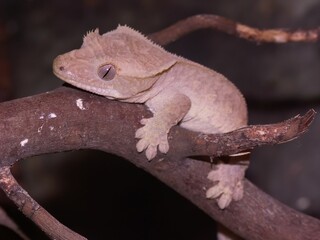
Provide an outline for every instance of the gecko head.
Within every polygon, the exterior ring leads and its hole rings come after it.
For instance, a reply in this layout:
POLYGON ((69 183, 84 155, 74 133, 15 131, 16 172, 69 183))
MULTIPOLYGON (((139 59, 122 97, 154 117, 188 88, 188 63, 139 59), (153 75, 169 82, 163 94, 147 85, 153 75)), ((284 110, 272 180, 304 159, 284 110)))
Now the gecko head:
POLYGON ((164 71, 166 71, 175 64, 176 58, 172 55, 153 43, 141 34, 130 28, 126 27, 118 27, 117 29, 102 35, 100 35, 97 29, 88 33, 83 39, 83 43, 81 47, 56 57, 53 64, 53 71, 56 76, 70 84, 85 90, 114 99, 124 99, 136 96, 136 95, 145 91, 151 87, 164 71))

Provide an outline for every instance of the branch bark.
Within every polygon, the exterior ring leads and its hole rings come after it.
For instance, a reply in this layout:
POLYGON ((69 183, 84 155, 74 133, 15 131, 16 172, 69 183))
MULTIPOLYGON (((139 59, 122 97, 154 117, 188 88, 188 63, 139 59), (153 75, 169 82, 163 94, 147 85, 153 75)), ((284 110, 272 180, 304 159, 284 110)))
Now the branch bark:
MULTIPOLYGON (((313 119, 315 112, 311 110, 303 116, 298 116, 279 124, 246 127, 226 134, 214 135, 206 135, 192 132, 175 126, 169 133, 170 152, 166 155, 160 155, 154 161, 148 162, 144 156, 136 151, 135 146, 134 132, 138 128, 141 116, 151 116, 144 106, 117 102, 85 92, 68 88, 62 88, 57 90, 47 93, 3 103, 0 106, 0 150, 2 157, 0 164, 0 186, 22 211, 52 238, 59 239, 86 239, 64 226, 55 219, 32 199, 15 180, 8 169, 18 160, 27 157, 48 153, 66 151, 74 149, 97 149, 121 156, 153 175, 191 201, 214 219, 246 239, 320 239, 320 221, 316 219, 293 210, 280 203, 262 192, 247 180, 245 182, 245 195, 241 201, 234 202, 225 210, 220 210, 214 201, 205 199, 205 189, 211 184, 206 178, 210 163, 183 158, 187 156, 196 155, 227 155, 266 144, 276 144, 291 140, 305 132, 313 119), (84 104, 81 108, 76 104, 80 101, 84 104)), ((167 41, 160 40, 166 38, 170 40, 170 30, 174 39, 197 29, 207 26, 208 15, 204 15, 205 21, 201 24, 201 16, 196 16, 183 23, 179 23, 179 28, 173 28, 157 35, 151 35, 153 39, 162 44, 167 41), (185 27, 183 34, 178 32, 185 27)), ((228 31, 228 25, 222 26, 217 29, 228 31)), ((211 16, 215 19, 222 19, 221 17, 211 16)))

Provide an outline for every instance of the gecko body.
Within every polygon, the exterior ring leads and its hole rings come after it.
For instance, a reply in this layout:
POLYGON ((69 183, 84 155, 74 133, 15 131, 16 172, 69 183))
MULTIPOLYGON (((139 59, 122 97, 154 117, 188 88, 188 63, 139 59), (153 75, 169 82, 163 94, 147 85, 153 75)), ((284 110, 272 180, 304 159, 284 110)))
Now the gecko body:
MULTIPOLYGON (((139 152, 145 151, 147 159, 153 159, 159 151, 165 154, 169 149, 167 136, 171 127, 178 124, 182 127, 194 131, 210 134, 227 132, 247 125, 247 112, 245 100, 239 90, 227 79, 222 75, 201 65, 166 51, 161 47, 155 44, 137 31, 125 26, 119 26, 118 28, 102 35, 96 30, 89 33, 84 37, 82 47, 59 56, 54 60, 53 71, 61 79, 79 88, 119 101, 146 104, 153 114, 152 118, 144 118, 140 121, 143 126, 136 131, 135 137, 139 139, 136 147, 139 152)), ((217 168, 209 173, 208 178, 217 184, 207 191, 207 198, 217 198, 218 204, 223 209, 233 200, 239 200, 242 196, 243 190, 242 182, 246 165, 238 164, 217 164, 217 168)))

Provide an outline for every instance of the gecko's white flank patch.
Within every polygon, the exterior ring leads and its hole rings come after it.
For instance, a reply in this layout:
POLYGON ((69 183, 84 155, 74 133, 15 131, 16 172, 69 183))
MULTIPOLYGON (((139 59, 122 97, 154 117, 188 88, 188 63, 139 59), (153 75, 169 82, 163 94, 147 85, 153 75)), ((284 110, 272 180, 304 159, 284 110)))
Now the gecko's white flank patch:
POLYGON ((58 116, 54 113, 50 113, 48 116, 48 119, 56 118, 58 116))
POLYGON ((20 144, 23 148, 26 144, 27 144, 29 140, 27 139, 25 139, 21 141, 20 144))
POLYGON ((76 100, 76 104, 78 108, 82 110, 86 110, 86 109, 83 104, 83 99, 80 98, 76 100))
POLYGON ((55 129, 54 128, 53 126, 49 126, 49 128, 51 131, 55 129))

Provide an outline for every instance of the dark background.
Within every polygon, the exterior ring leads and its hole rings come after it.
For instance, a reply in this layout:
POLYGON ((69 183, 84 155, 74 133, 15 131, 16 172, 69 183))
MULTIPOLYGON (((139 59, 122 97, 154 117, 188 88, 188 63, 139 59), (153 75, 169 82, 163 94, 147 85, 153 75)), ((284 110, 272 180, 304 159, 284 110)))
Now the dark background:
MULTIPOLYGON (((320 26, 320 0, 293 0, 289 1, 273 0, 244 0, 240 1, 222 0, 160 0, 144 0, 136 1, 126 0, 108 1, 96 0, 68 1, 64 0, 46 1, 0 0, 0 100, 6 101, 52 90, 62 85, 62 81, 53 76, 51 67, 54 56, 81 46, 83 34, 98 27, 101 33, 114 29, 119 24, 126 24, 146 34, 159 30, 179 20, 195 14, 206 13, 221 15, 254 27, 271 28, 309 29, 320 26)), ((206 240, 215 238, 215 222, 179 195, 139 169, 122 159, 98 151, 79 151, 37 157, 19 162, 15 167, 15 175, 28 192, 54 216, 64 224, 90 239, 137 239, 141 240, 150 239, 189 239, 206 240)), ((259 44, 253 43, 211 30, 200 30, 166 47, 170 51, 205 65, 222 73, 237 85, 247 99, 251 124, 271 123, 283 120, 313 108, 319 112, 320 100, 320 54, 319 43, 259 44)), ((320 149, 320 117, 316 117, 310 131, 297 140, 283 145, 264 147, 254 151, 247 176, 262 189, 279 200, 296 209, 319 218, 320 214, 320 149)), ((47 237, 19 212, 1 192, 0 203, 8 213, 32 239, 47 239, 47 237)), ((0 227, 0 239, 16 239, 9 231, 0 227)))

